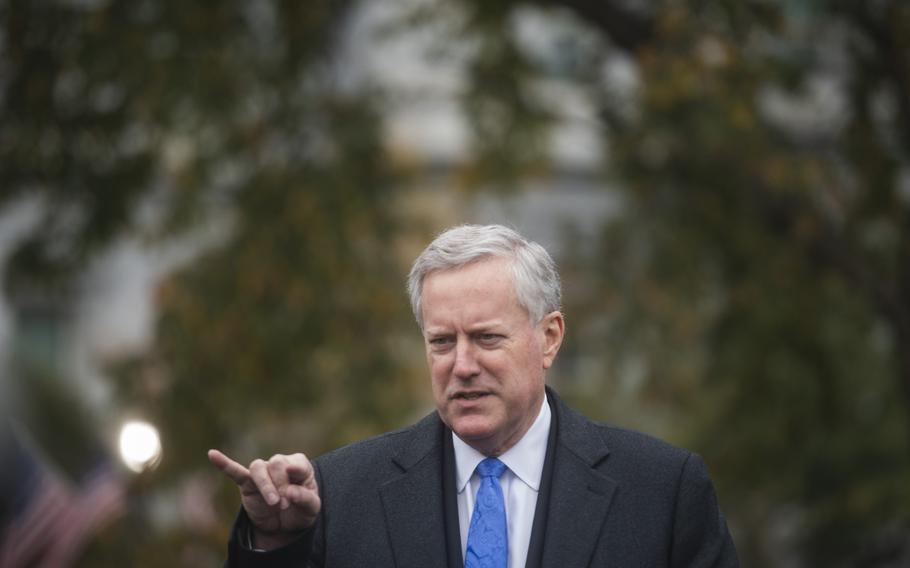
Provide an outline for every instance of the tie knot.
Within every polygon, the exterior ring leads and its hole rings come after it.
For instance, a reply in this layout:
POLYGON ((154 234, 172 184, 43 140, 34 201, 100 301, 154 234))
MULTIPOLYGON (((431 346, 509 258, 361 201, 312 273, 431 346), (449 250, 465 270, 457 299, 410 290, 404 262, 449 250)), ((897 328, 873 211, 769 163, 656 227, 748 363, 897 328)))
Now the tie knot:
POLYGON ((486 458, 477 465, 476 470, 481 477, 492 477, 498 479, 506 469, 506 465, 496 458, 486 458))

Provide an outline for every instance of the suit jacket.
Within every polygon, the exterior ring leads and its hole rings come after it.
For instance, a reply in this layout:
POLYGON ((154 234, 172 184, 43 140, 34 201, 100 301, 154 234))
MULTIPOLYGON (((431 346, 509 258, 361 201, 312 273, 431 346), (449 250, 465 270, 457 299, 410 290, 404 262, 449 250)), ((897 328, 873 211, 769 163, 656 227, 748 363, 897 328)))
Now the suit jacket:
MULTIPOLYGON (((570 409, 548 388, 554 418, 527 566, 558 567, 738 567, 736 552, 704 463, 698 456, 641 433, 592 422, 570 409)), ((434 412, 413 426, 341 448, 313 460, 323 506, 315 526, 290 545, 268 553, 254 553, 239 545, 248 520, 241 510, 229 544, 228 567, 301 567, 305 566, 430 568, 462 566, 453 482, 450 431, 434 412)))

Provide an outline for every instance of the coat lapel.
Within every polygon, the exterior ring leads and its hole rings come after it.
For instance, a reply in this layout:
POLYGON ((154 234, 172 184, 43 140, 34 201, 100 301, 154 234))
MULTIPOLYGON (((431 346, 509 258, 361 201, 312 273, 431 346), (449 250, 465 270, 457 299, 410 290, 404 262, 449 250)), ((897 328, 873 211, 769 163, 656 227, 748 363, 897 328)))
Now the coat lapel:
POLYGON ((588 420, 572 411, 553 395, 556 402, 558 429, 555 459, 543 553, 542 566, 588 566, 602 530, 617 486, 616 482, 594 469, 608 456, 609 452, 600 434, 588 420))
POLYGON ((442 467, 442 423, 434 413, 416 425, 393 460, 403 474, 379 487, 395 561, 398 568, 446 567, 446 553, 443 488, 441 475, 442 467))

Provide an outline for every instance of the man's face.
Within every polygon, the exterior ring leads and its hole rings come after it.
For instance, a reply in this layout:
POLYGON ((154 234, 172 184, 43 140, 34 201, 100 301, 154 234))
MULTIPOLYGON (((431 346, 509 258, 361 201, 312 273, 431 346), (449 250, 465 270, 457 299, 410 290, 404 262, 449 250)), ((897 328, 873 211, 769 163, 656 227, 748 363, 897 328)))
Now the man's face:
POLYGON ((545 396, 544 385, 545 372, 552 364, 562 339, 564 328, 562 315, 558 312, 549 313, 538 325, 533 325, 527 312, 518 303, 512 280, 509 259, 491 258, 456 269, 433 272, 425 278, 422 290, 422 310, 425 344, 436 406, 443 420, 460 438, 486 455, 500 455, 519 440, 535 420, 545 396))

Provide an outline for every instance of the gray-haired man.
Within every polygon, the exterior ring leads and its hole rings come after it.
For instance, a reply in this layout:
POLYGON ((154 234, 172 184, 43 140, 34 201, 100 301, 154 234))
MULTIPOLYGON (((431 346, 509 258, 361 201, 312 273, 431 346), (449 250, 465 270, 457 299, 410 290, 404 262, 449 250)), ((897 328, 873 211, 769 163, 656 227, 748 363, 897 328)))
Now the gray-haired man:
POLYGON ((481 566, 518 567, 625 566, 738 566, 736 552, 703 462, 695 455, 639 433, 593 423, 568 408, 544 382, 564 337, 565 323, 560 308, 560 283, 553 261, 543 248, 506 227, 468 225, 451 228, 437 237, 415 261, 408 282, 411 304, 423 335, 436 411, 413 426, 348 446, 311 461, 302 454, 278 455, 243 466, 214 449, 208 458, 239 485, 243 506, 229 542, 228 566, 439 567, 481 566))

